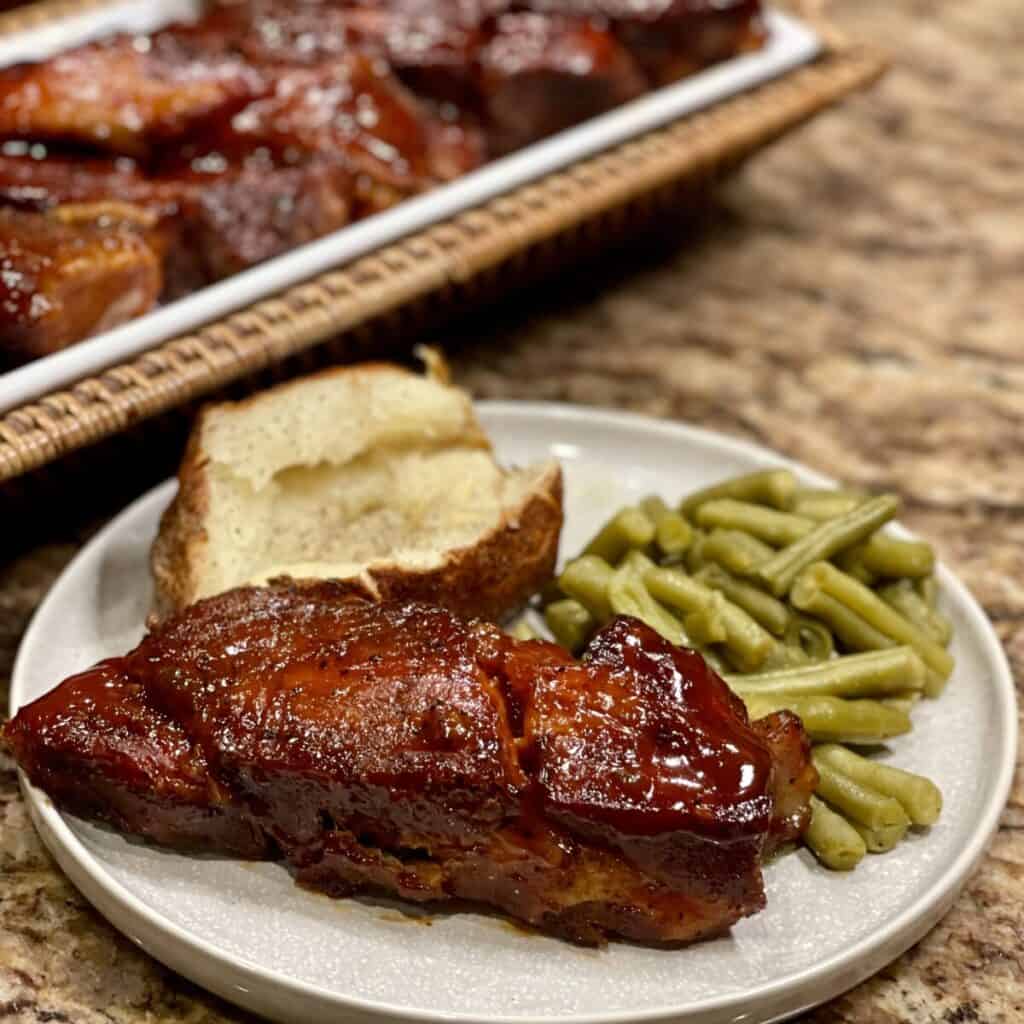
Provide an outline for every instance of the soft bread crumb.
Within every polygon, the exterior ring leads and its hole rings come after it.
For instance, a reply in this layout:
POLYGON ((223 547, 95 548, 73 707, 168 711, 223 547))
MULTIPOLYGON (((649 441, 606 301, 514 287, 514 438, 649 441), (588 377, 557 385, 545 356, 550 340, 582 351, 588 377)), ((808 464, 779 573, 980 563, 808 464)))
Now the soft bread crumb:
POLYGON ((215 406, 203 412, 182 468, 180 494, 166 515, 152 555, 159 602, 166 611, 244 583, 262 584, 283 576, 298 580, 361 577, 378 590, 378 577, 392 580, 383 589, 415 594, 421 576, 430 597, 459 607, 472 596, 472 577, 479 577, 481 609, 504 604, 553 566, 561 521, 560 474, 554 462, 509 472, 496 465, 467 395, 433 377, 422 377, 396 367, 377 365, 326 372, 284 385, 241 403, 215 406), (521 564, 501 565, 506 581, 497 580, 502 547, 521 564), (519 550, 526 542, 537 550, 519 550))

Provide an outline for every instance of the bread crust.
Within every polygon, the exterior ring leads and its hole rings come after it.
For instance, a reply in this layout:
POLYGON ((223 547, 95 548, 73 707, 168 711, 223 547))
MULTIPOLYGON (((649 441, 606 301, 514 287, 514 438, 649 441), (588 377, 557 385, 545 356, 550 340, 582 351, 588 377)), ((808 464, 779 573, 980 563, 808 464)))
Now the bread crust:
MULTIPOLYGON (((552 459, 532 491, 519 506, 506 510, 497 526, 469 546, 447 551, 440 566, 426 570, 409 570, 396 563, 375 563, 355 578, 344 581, 345 586, 381 599, 414 599, 439 604, 460 615, 498 621, 522 605, 553 576, 563 518, 563 485, 560 465, 552 459)), ((204 428, 210 414, 246 408, 261 400, 260 394, 236 402, 205 406, 199 413, 178 472, 178 492, 164 513, 149 556, 155 589, 152 621, 158 621, 194 602, 198 596, 198 573, 209 539, 204 523, 210 511, 210 491, 206 468, 209 462, 201 447, 204 428)), ((311 376, 315 378, 385 371, 393 373, 401 368, 383 363, 328 369, 311 376)), ((490 441, 476 422, 459 443, 491 449, 490 441)), ((323 585, 324 579, 289 579, 294 585, 323 585)), ((286 383, 273 390, 300 387, 309 377, 286 383)))

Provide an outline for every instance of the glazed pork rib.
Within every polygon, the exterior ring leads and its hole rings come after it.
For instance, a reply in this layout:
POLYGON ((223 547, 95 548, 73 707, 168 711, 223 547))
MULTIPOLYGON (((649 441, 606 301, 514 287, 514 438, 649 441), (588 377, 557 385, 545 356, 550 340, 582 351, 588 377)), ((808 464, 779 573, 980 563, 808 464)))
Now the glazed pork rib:
POLYGON ((243 588, 196 604, 151 633, 128 655, 101 663, 19 711, 5 734, 27 776, 64 808, 166 845, 285 860, 301 883, 339 896, 367 890, 417 901, 468 900, 493 907, 553 933, 588 944, 616 935, 647 942, 680 943, 719 933, 765 904, 760 862, 767 850, 800 833, 816 777, 800 722, 785 713, 750 725, 742 705, 697 654, 670 645, 637 620, 618 618, 597 635, 581 662, 553 643, 516 641, 489 624, 463 621, 438 607, 412 603, 371 604, 324 584, 311 589, 243 588))

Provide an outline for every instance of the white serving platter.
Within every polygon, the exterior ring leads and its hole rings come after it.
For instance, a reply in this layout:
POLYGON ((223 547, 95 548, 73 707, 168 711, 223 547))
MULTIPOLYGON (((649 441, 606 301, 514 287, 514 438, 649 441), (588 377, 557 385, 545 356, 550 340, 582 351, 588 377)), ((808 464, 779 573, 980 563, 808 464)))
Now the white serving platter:
MULTIPOLYGON (((889 743, 885 760, 932 777, 944 793, 940 822, 883 856, 870 856, 848 875, 828 872, 805 849, 780 857, 766 867, 767 908, 719 939, 672 952, 616 942, 601 950, 587 949, 511 927, 499 917, 463 912, 423 919, 397 904, 328 898, 299 889, 280 865, 172 853, 58 812, 43 793, 21 780, 33 819, 56 860, 81 891, 112 923, 152 955, 206 988, 273 1020, 306 1024, 370 1021, 476 1024, 625 1024, 630 1021, 700 1024, 765 1024, 829 999, 882 968, 936 925, 985 851, 1009 792, 1016 757, 1017 715, 1013 680, 994 630, 968 591, 945 567, 938 567, 941 608, 954 624, 955 671, 942 698, 915 707, 913 732, 889 743)), ((789 465, 812 487, 831 482, 760 447, 700 429, 601 410, 534 403, 480 403, 481 419, 504 463, 522 464, 553 455, 562 462, 567 490, 562 558, 578 550, 613 510, 653 492, 669 500, 724 477, 770 466, 789 465)), ((152 600, 147 551, 175 485, 168 481, 131 505, 88 544, 61 576, 36 614, 16 659, 10 697, 12 714, 70 674, 138 642, 152 600)))
MULTIPOLYGON (((805 23, 779 12, 767 13, 768 39, 763 49, 731 59, 494 162, 455 181, 202 290, 98 336, 0 375, 0 413, 136 356, 157 345, 344 264, 555 171, 770 80, 812 60, 822 49, 819 38, 805 23)), ((127 12, 131 30, 152 29, 157 23, 187 16, 195 0, 167 0, 141 5, 136 0, 75 17, 70 21, 0 39, 0 67, 28 59, 38 59, 114 29, 127 12)))

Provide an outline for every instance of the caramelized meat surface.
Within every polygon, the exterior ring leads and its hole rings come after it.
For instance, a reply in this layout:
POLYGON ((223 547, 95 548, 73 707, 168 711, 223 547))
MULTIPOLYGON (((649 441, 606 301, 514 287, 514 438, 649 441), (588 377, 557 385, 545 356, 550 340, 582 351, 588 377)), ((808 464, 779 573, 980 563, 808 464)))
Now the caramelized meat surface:
POLYGON ((491 150, 496 154, 509 152, 609 110, 644 93, 647 83, 630 54, 612 35, 587 20, 526 13, 510 13, 497 18, 486 45, 479 50, 479 85, 491 150))
POLYGON ((167 845, 284 858, 301 883, 338 895, 370 890, 419 901, 466 900, 487 904, 553 933, 593 944, 612 934, 647 942, 680 943, 721 932, 765 903, 759 860, 776 837, 803 827, 813 773, 803 732, 792 716, 777 716, 751 727, 739 702, 697 654, 673 647, 636 620, 618 619, 598 634, 581 663, 552 643, 515 641, 488 624, 461 621, 442 609, 420 604, 371 604, 324 586, 308 590, 242 588, 197 604, 149 635, 133 652, 73 678, 18 713, 6 735, 25 772, 63 807, 167 845))
POLYGON ((44 221, 7 216, 0 239, 0 257, 11 271, 0 315, 0 345, 7 363, 42 355, 150 309, 154 280, 163 300, 176 298, 475 169, 486 162, 632 100, 644 91, 762 43, 760 0, 211 0, 201 18, 141 36, 120 36, 82 46, 40 63, 0 69, 0 209, 46 214, 44 221), (31 256, 55 222, 77 225, 73 244, 75 259, 58 273, 53 254, 41 263, 31 256), (82 205, 130 205, 132 215, 88 219, 82 205), (108 245, 97 246, 100 223, 111 225, 108 245), (33 297, 37 279, 51 289, 33 297))
POLYGON ((181 44, 175 35, 165 32, 141 40, 121 36, 109 41, 87 45, 32 66, 0 70, 0 136, 77 141, 125 155, 147 155, 155 144, 182 137, 202 122, 228 116, 265 90, 265 82, 255 69, 236 58, 206 54, 181 44))
POLYGON ((152 308, 160 292, 162 282, 159 258, 138 225, 150 223, 143 212, 121 204, 108 204, 98 207, 43 214, 0 207, 0 363, 18 362, 55 352, 76 341, 114 327, 152 308))

